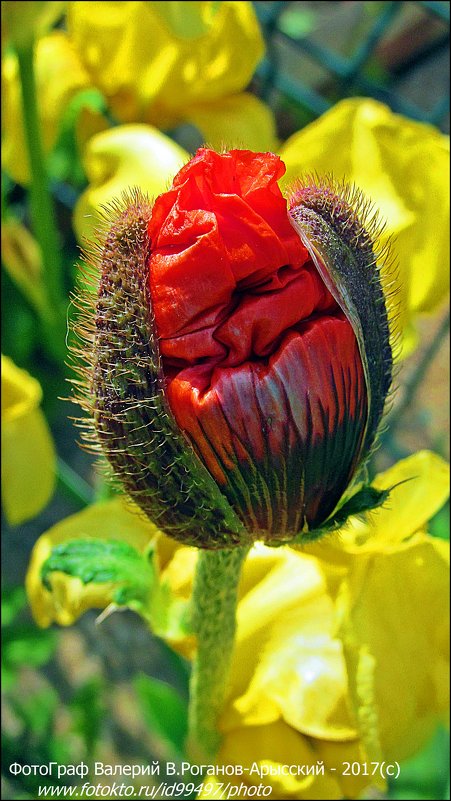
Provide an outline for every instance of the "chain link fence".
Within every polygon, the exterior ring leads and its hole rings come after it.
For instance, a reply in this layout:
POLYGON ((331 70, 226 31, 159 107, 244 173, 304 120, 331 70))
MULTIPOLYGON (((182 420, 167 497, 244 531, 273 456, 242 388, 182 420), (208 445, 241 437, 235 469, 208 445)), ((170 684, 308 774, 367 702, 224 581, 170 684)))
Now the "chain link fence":
POLYGON ((263 29, 267 45, 266 57, 259 66, 253 88, 260 96, 271 104, 281 119, 281 137, 317 117, 341 98, 359 95, 370 96, 387 104, 393 111, 421 121, 432 123, 446 133, 449 129, 449 2, 394 2, 255 2, 254 6, 263 29))

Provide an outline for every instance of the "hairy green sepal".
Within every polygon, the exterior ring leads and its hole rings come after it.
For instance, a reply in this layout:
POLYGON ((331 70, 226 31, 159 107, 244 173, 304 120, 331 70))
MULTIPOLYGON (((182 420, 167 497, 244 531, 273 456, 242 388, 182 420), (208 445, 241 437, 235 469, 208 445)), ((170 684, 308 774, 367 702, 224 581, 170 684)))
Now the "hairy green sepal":
POLYGON ((117 480, 144 513, 164 531, 183 543, 209 549, 220 549, 242 544, 248 537, 243 525, 177 425, 165 396, 165 384, 152 308, 148 262, 150 247, 148 228, 152 207, 143 195, 137 191, 110 209, 112 224, 99 251, 96 268, 101 272, 95 313, 95 323, 89 350, 84 353, 88 366, 88 382, 81 402, 93 421, 96 443, 107 459, 117 480))
POLYGON ((290 200, 290 220, 307 249, 322 279, 349 321, 356 337, 365 376, 368 400, 368 416, 358 461, 360 465, 367 461, 377 435, 391 383, 393 362, 386 302, 381 282, 381 263, 387 254, 378 250, 377 242, 380 234, 381 226, 371 207, 358 190, 329 181, 317 181, 296 191, 290 200))
POLYGON ((347 500, 319 527, 302 534, 294 541, 298 543, 304 543, 318 539, 324 535, 335 531, 343 527, 351 516, 361 517, 383 505, 390 495, 391 489, 383 490, 378 490, 371 486, 365 486, 355 493, 352 497, 347 500))

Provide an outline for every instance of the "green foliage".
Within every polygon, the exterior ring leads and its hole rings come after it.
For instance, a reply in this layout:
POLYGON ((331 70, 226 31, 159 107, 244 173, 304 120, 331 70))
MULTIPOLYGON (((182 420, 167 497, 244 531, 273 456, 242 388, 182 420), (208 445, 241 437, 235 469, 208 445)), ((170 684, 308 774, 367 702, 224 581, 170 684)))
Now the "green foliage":
POLYGON ((400 779, 391 782, 388 795, 388 799, 416 799, 420 801, 431 799, 449 799, 449 734, 441 728, 427 746, 417 755, 401 764, 400 779))
POLYGON ((36 693, 31 693, 26 696, 23 695, 15 697, 13 703, 14 710, 25 725, 27 730, 33 733, 35 741, 49 737, 51 733, 54 717, 58 703, 58 696, 53 688, 46 688, 36 693))
POLYGON ((144 719, 151 730, 159 736, 168 749, 168 753, 175 757, 183 755, 188 723, 188 706, 186 701, 179 695, 177 691, 168 684, 157 679, 141 674, 136 677, 134 684, 141 706, 144 719))
POLYGON ((428 524, 428 531, 434 536, 444 540, 449 540, 450 534, 450 505, 448 501, 445 505, 434 517, 428 524))
POLYGON ((24 665, 39 667, 49 661, 54 652, 56 644, 56 632, 47 630, 43 631, 38 629, 32 624, 15 625, 13 630, 8 630, 3 637, 3 646, 5 650, 5 658, 12 667, 24 665))
POLYGON ((282 32, 293 38, 299 38, 311 33, 315 26, 316 16, 315 12, 309 9, 302 8, 299 4, 288 4, 288 6, 281 15, 279 19, 279 27, 282 32))
POLYGON ((79 578, 83 584, 96 583, 106 583, 115 585, 112 600, 120 606, 140 607, 147 605, 150 591, 153 581, 153 569, 148 560, 126 542, 114 540, 79 539, 58 546, 53 549, 51 555, 45 562, 42 568, 42 580, 47 589, 51 591, 50 575, 55 571, 79 578))
POLYGON ((36 321, 32 310, 17 287, 13 283, 6 271, 2 269, 2 333, 3 337, 2 352, 10 355, 18 365, 25 366, 30 363, 32 354, 38 346, 38 336, 39 332, 36 327, 36 321))
POLYGON ((2 596, 2 659, 1 664, 2 680, 4 688, 10 688, 14 683, 17 670, 22 666, 39 667, 47 663, 55 652, 57 637, 54 631, 38 629, 35 625, 29 622, 18 622, 19 615, 23 610, 26 603, 25 592, 22 587, 12 587, 3 589, 2 596))
MULTIPOLYGON (((7 691, 5 699, 5 724, 2 735, 2 752, 5 767, 13 763, 43 765, 53 762, 64 765, 78 762, 82 759, 92 758, 102 733, 105 715, 104 682, 98 678, 92 679, 78 687, 68 701, 36 671, 55 657, 58 637, 57 631, 39 629, 26 619, 26 591, 21 587, 7 587, 2 592, 2 669, 3 688, 7 691), (61 728, 62 720, 65 732, 62 737, 61 728)), ((31 773, 12 778, 7 774, 11 796, 17 799, 36 798, 39 786, 44 782, 42 776, 31 773)), ((51 785, 57 786, 70 784, 74 779, 52 775, 51 785)))
POLYGON ((394 487, 387 490, 379 490, 371 486, 364 486, 336 509, 332 516, 327 519, 323 525, 308 532, 302 533, 296 538, 295 542, 302 543, 318 539, 324 535, 339 529, 344 525, 350 516, 361 516, 381 506, 388 498, 391 491, 394 487))
POLYGON ((106 711, 104 682, 99 677, 95 677, 87 682, 77 689, 70 702, 69 707, 73 717, 72 730, 81 737, 84 743, 87 755, 91 756, 100 737, 102 732, 102 722, 105 717, 106 711))
POLYGON ((66 108, 60 124, 59 136, 52 152, 48 158, 48 169, 54 180, 67 182, 76 187, 81 187, 85 184, 86 180, 80 156, 80 150, 77 140, 77 124, 81 113, 85 110, 99 114, 105 114, 107 108, 105 99, 101 92, 93 87, 82 90, 72 97, 66 108))
POLYGON ((2 587, 1 609, 2 627, 9 627, 20 611, 24 609, 26 604, 26 596, 24 587, 20 586, 2 587))
MULTIPOLYGON (((56 691, 50 685, 40 689, 26 693, 20 692, 19 687, 11 694, 9 703, 16 720, 17 734, 4 730, 2 741, 3 758, 5 766, 14 763, 26 765, 34 764, 43 765, 50 763, 67 764, 78 757, 73 753, 69 736, 62 737, 57 724, 58 715, 61 710, 61 701, 56 691)), ((31 794, 30 798, 36 798, 39 785, 43 783, 42 776, 21 774, 14 782, 19 792, 14 798, 22 798, 24 791, 31 794)), ((58 786, 71 784, 72 779, 62 776, 52 775, 51 784, 58 786)))
POLYGON ((173 639, 181 638, 190 631, 189 609, 186 602, 173 597, 169 585, 160 583, 152 549, 144 556, 126 542, 117 540, 91 539, 72 540, 55 547, 41 569, 42 580, 47 590, 52 591, 51 574, 57 571, 80 579, 85 586, 91 583, 110 585, 105 596, 105 606, 109 597, 111 602, 121 607, 127 607, 139 614, 150 624, 156 635, 173 639))

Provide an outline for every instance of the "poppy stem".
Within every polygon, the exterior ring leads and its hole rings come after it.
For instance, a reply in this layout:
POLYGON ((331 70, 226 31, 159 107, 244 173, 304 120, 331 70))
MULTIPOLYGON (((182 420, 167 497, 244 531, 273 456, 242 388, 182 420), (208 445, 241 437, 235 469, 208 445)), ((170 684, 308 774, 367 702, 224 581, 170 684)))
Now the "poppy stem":
POLYGON ((79 504, 82 509, 94 501, 94 492, 88 483, 62 459, 58 456, 57 465, 57 474, 58 480, 61 486, 73 500, 79 504))
POLYGON ((200 550, 195 575, 192 600, 192 626, 197 639, 197 651, 191 676, 188 739, 188 751, 191 757, 199 761, 214 759, 218 750, 221 738, 218 728, 218 721, 226 695, 235 635, 237 595, 242 566, 249 550, 248 546, 214 551, 200 550))
POLYGON ((33 232, 40 247, 42 256, 42 278, 46 299, 45 310, 41 317, 46 344, 51 355, 59 359, 65 356, 65 321, 64 294, 62 278, 61 250, 42 144, 41 130, 36 97, 36 84, 34 68, 34 42, 18 47, 17 53, 21 86, 25 137, 31 177, 29 192, 30 210, 33 232))

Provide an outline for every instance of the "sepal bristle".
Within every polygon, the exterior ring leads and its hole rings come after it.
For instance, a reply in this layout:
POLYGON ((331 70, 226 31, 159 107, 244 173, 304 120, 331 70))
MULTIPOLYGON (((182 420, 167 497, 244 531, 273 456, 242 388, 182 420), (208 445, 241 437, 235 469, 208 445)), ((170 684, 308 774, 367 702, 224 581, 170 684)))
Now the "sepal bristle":
POLYGON ((393 380, 393 340, 387 308, 387 298, 382 286, 381 274, 389 260, 389 244, 379 248, 379 240, 384 227, 372 205, 358 188, 333 180, 330 176, 322 179, 312 175, 302 184, 295 186, 289 197, 289 214, 292 224, 310 253, 313 261, 324 282, 352 325, 358 344, 366 379, 368 402, 368 416, 358 462, 361 466, 366 462, 376 441, 386 402, 393 380))
POLYGON ((88 290, 78 304, 89 308, 95 300, 95 316, 81 312, 78 326, 85 366, 79 366, 78 400, 91 419, 84 439, 106 457, 114 475, 138 507, 167 533, 185 543, 211 549, 230 547, 241 544, 246 535, 242 524, 176 424, 165 397, 165 383, 153 317, 147 265, 150 245, 148 227, 152 206, 146 197, 136 191, 111 207, 109 228, 100 244, 87 257, 91 267, 90 271, 98 285, 97 298, 88 290))

